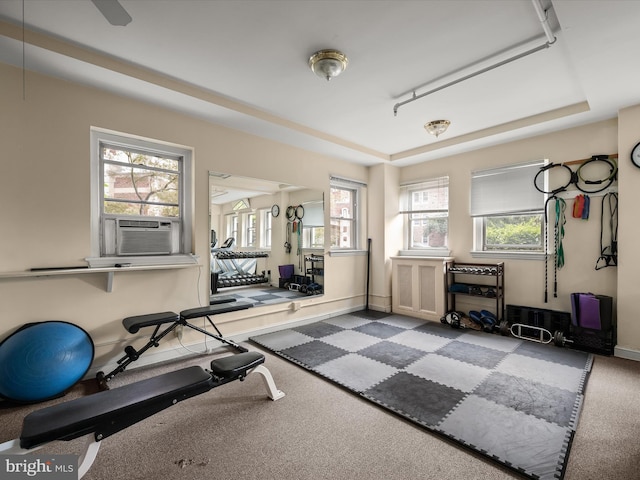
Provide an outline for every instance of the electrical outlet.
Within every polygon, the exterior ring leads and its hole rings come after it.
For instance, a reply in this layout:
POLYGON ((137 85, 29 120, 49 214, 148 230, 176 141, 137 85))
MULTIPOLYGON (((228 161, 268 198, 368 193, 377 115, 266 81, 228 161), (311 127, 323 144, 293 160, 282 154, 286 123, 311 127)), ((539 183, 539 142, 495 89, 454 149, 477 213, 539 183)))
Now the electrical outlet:
POLYGON ((182 325, 178 325, 174 331, 176 337, 180 340, 182 340, 183 336, 183 327, 182 325))

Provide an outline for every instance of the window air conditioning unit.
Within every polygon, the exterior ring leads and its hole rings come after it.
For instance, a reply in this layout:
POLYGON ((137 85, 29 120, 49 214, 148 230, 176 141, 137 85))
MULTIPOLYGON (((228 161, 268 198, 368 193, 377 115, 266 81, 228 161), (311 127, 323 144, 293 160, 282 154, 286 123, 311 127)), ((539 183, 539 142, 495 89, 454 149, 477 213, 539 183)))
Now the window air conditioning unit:
POLYGON ((155 220, 117 219, 116 224, 116 233, 117 255, 152 255, 171 254, 172 250, 172 225, 171 221, 155 220))

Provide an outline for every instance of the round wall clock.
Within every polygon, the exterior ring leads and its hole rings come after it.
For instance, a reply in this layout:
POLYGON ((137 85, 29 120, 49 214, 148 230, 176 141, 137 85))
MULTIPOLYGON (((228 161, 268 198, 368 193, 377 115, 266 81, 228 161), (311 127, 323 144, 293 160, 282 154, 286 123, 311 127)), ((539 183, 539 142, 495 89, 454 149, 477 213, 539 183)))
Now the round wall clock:
POLYGON ((271 208, 271 213, 273 217, 278 217, 280 210, 279 206, 276 204, 274 204, 271 208))
POLYGON ((631 152, 631 160, 634 165, 639 168, 640 168, 640 142, 634 146, 631 152))

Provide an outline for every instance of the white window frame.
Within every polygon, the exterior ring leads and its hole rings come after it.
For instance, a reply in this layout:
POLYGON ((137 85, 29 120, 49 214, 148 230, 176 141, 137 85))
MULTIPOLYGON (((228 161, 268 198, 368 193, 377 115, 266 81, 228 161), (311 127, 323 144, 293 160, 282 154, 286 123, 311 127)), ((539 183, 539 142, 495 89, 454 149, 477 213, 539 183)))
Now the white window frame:
POLYGON ((249 248, 256 248, 258 244, 258 235, 257 237, 259 231, 258 220, 259 217, 256 212, 253 211, 244 213, 242 217, 243 221, 243 233, 244 231, 243 240, 243 246, 249 248), (254 222, 252 227, 252 217, 254 222), (251 242, 252 237, 253 241, 251 242))
MULTIPOLYGON (((471 187, 470 213, 473 219, 473 248, 471 252, 472 258, 504 258, 540 260, 544 260, 544 246, 547 239, 542 238, 542 250, 511 249, 497 250, 485 250, 485 220, 491 216, 505 216, 542 215, 544 220, 544 206, 547 196, 536 189, 534 183, 535 173, 546 164, 546 160, 531 162, 472 172, 471 187), (485 182, 484 192, 474 184, 474 177, 478 178, 484 175, 494 175, 496 180, 492 182, 485 182), (503 186, 508 186, 510 190, 506 192, 494 186, 502 181, 503 186), (479 206, 473 203, 479 199, 487 200, 489 196, 488 201, 485 205, 479 206), (494 197, 496 202, 491 203, 494 197), (540 208, 535 208, 538 203, 540 208)), ((546 186, 548 180, 548 174, 545 170, 543 180, 546 186)))
POLYGON ((260 209, 259 214, 259 244, 260 249, 271 249, 272 241, 273 217, 270 209, 260 209))
POLYGON ((449 192, 449 176, 444 176, 417 182, 408 183, 400 186, 400 205, 399 212, 403 217, 404 226, 403 245, 404 249, 400 253, 400 255, 417 255, 440 256, 449 256, 450 252, 448 247, 449 229, 449 204, 448 200, 449 192), (412 237, 413 232, 412 225, 412 215, 419 214, 426 215, 426 218, 445 218, 447 223, 447 232, 445 244, 441 246, 431 246, 427 245, 419 246, 414 245, 412 237), (414 194, 422 192, 423 194, 432 191, 436 192, 440 195, 446 195, 446 205, 439 205, 439 208, 420 208, 414 205, 413 198, 414 194))
POLYGON ((329 228, 333 231, 332 221, 337 220, 341 221, 339 228, 342 235, 342 222, 347 221, 351 226, 351 246, 345 247, 341 247, 333 245, 330 246, 330 251, 335 253, 344 252, 356 251, 361 249, 363 233, 362 232, 363 224, 362 219, 365 215, 363 204, 364 195, 363 191, 366 187, 366 184, 358 181, 332 176, 330 178, 330 191, 336 189, 351 190, 353 197, 353 201, 352 205, 353 211, 353 219, 345 219, 344 216, 338 217, 330 216, 333 209, 331 202, 333 202, 333 197, 330 193, 329 198, 330 205, 329 208, 329 228))
POLYGON ((303 224, 303 248, 306 250, 323 250, 324 246, 324 240, 325 226, 307 226, 303 224), (316 230, 321 230, 317 234, 323 238, 322 244, 313 244, 313 238, 316 238, 316 230))
POLYGON ((162 141, 99 128, 93 126, 90 130, 90 196, 91 254, 86 259, 91 267, 107 267, 124 262, 135 266, 192 263, 198 260, 194 259, 193 240, 194 203, 193 164, 193 149, 189 147, 162 141), (119 256, 104 253, 103 242, 104 242, 103 227, 105 216, 102 211, 104 192, 100 147, 103 143, 128 149, 181 158, 182 168, 180 183, 181 198, 180 203, 178 252, 168 255, 119 256))
POLYGON ((226 233, 225 240, 233 236, 235 245, 238 245, 238 240, 239 220, 238 215, 235 213, 231 214, 225 214, 225 231, 226 233))
POLYGON ((321 251, 324 249, 325 241, 325 236, 324 201, 320 200, 318 201, 309 201, 302 204, 304 210, 304 214, 302 222, 302 228, 303 250, 316 250, 321 251), (319 237, 321 243, 314 244, 312 239, 319 237), (317 231, 319 235, 315 235, 317 231))

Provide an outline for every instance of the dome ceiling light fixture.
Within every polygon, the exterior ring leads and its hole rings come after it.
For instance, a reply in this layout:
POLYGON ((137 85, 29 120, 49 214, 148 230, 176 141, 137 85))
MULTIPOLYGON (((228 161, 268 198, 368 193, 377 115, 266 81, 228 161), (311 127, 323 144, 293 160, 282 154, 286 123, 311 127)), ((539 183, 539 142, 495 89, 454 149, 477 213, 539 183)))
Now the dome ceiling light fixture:
POLYGON ((310 58, 308 62, 310 68, 316 75, 329 81, 343 72, 348 67, 348 59, 345 54, 339 51, 331 49, 326 49, 315 52, 310 58))
POLYGON ((430 134, 435 136, 437 138, 438 136, 446 131, 450 124, 450 120, 436 120, 428 122, 424 126, 425 130, 430 134))

